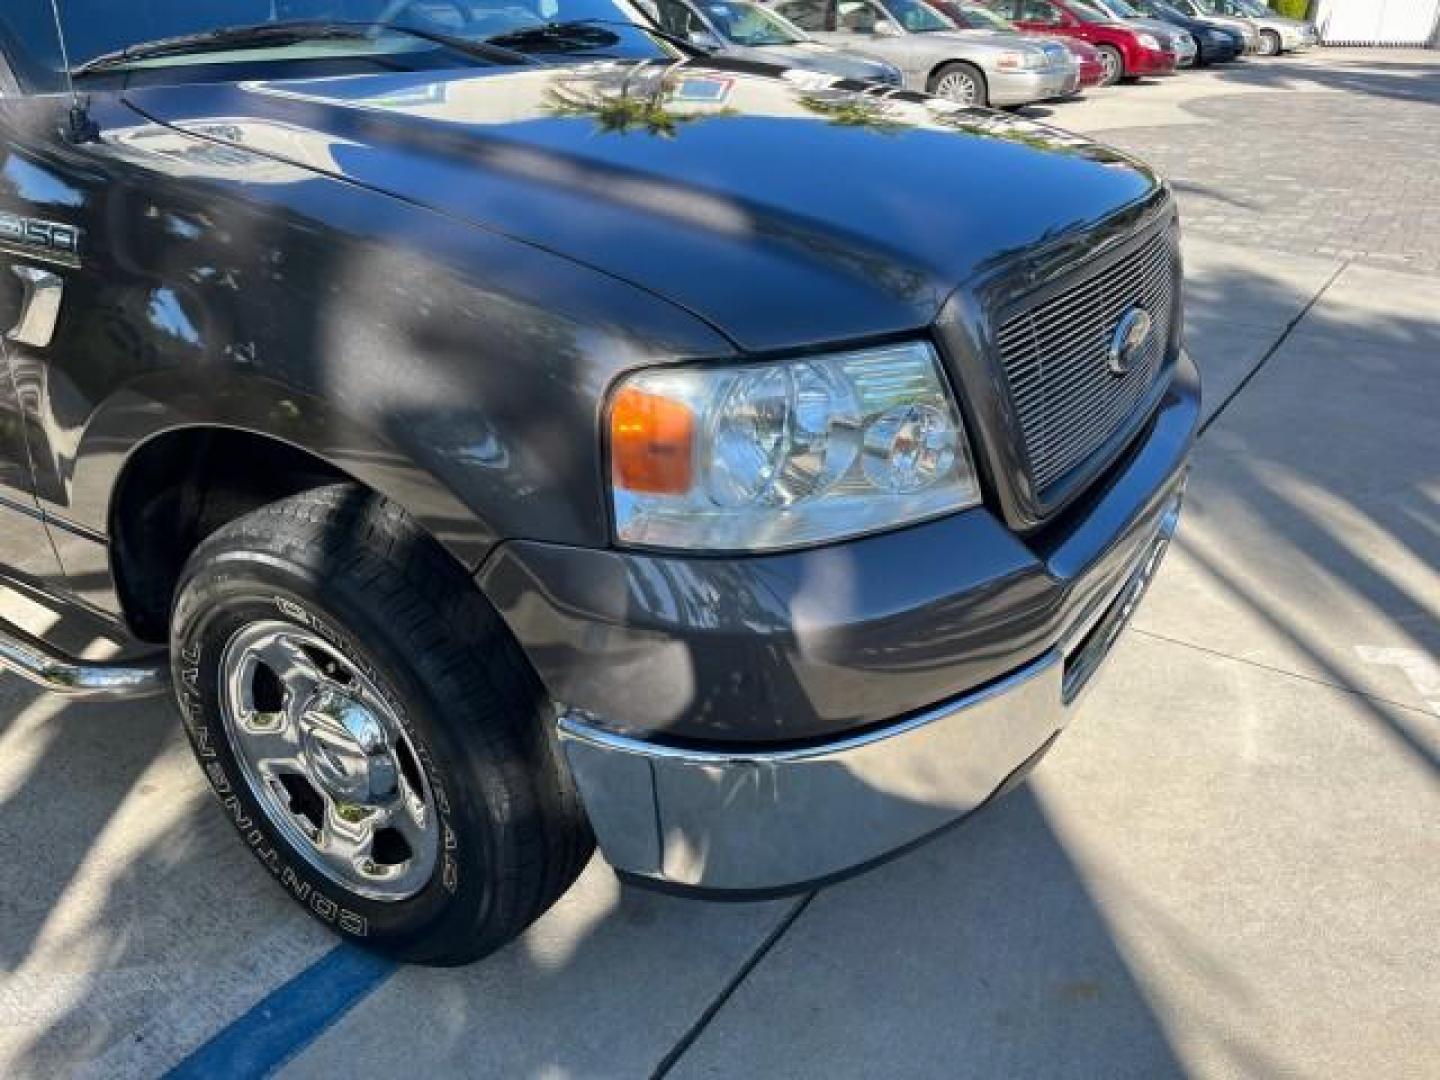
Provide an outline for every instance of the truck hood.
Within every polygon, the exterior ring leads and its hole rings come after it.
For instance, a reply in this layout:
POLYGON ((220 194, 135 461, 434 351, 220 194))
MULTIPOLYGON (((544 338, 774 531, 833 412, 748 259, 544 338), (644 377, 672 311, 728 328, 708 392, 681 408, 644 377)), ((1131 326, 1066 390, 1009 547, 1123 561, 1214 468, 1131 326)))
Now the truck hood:
POLYGON ((776 349, 914 330, 929 323, 955 287, 1041 245, 1074 242, 1078 234, 1156 193, 1160 180, 1120 152, 1014 117, 901 92, 883 96, 816 84, 816 76, 712 57, 701 63, 619 62, 130 89, 125 100, 152 120, 216 141, 303 167, 280 173, 330 174, 548 250, 657 294, 700 317, 746 351, 776 349))

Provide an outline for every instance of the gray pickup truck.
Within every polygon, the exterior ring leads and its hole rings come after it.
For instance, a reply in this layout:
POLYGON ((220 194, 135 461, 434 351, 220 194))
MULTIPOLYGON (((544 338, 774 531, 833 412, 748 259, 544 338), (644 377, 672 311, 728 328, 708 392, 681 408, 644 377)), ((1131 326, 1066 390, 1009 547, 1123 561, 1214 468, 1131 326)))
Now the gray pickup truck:
POLYGON ((245 846, 298 904, 343 935, 411 962, 458 963, 487 954, 521 931, 570 886, 596 846, 628 881, 711 896, 775 894, 850 873, 947 827, 1023 776, 1053 742, 1151 579, 1175 528, 1198 410, 1198 377, 1181 344, 1179 227, 1168 187, 1117 151, 1015 117, 867 83, 694 54, 622 1, 354 0, 336 20, 329 0, 10 0, 0 11, 0 477, 5 584, 59 616, 33 626, 6 607, 0 663, 51 692, 113 698, 172 693, 203 772, 245 846))

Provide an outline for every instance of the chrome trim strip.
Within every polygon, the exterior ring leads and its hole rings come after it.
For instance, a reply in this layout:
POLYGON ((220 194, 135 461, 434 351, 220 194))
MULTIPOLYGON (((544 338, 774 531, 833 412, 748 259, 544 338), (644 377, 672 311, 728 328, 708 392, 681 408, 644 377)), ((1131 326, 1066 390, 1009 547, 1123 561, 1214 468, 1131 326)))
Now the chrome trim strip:
POLYGON ((806 747, 771 750, 711 750, 669 746, 630 737, 597 728, 585 720, 583 711, 561 710, 558 721, 562 736, 583 739, 617 752, 638 754, 648 758, 705 766, 718 764, 763 767, 810 762, 866 748, 926 727, 971 706, 1005 694, 1016 685, 1037 675, 1057 659, 1052 653, 1046 655, 972 694, 921 713, 898 723, 835 741, 806 747))
POLYGON ((50 692, 74 697, 134 698, 158 695, 166 691, 170 683, 170 672, 167 655, 163 652, 130 659, 99 661, 89 661, 68 656, 39 638, 7 622, 0 621, 0 667, 10 671, 50 692))
POLYGON ((21 314, 15 326, 6 333, 6 338, 17 343, 39 348, 49 347, 58 322, 64 291, 64 280, 54 273, 29 266, 18 265, 11 268, 24 284, 24 297, 20 308, 21 314))

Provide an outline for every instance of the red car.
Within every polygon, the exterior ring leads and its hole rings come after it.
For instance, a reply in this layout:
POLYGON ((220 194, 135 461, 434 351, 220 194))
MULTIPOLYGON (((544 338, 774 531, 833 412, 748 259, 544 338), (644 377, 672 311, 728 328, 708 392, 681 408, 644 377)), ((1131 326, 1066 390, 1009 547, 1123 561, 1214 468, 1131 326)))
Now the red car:
POLYGON ((1079 67, 1081 89, 1100 85, 1106 80, 1107 70, 1101 54, 1095 47, 1077 37, 1069 37, 1049 31, 1031 30, 1017 26, 993 10, 974 0, 930 0, 932 6, 937 8, 963 29, 980 31, 1019 32, 1061 40, 1076 57, 1079 67))
POLYGON ((1094 46, 1079 38, 1068 38, 1063 41, 1076 56, 1079 63, 1081 89, 1105 84, 1108 74, 1108 69, 1102 53, 1094 46))
POLYGON ((1102 85, 1110 85, 1123 78, 1173 74, 1180 63, 1173 36, 1115 20, 1101 11, 1076 0, 988 0, 988 6, 1024 30, 1043 31, 1083 41, 1095 47, 1105 68, 1102 85))

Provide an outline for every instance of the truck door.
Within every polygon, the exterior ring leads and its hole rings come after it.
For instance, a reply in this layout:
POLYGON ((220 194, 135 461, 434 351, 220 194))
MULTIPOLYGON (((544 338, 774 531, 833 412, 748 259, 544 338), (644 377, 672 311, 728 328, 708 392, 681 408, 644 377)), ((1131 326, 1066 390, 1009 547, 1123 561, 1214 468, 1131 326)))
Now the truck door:
POLYGON ((88 391, 104 393, 103 342, 118 331, 96 304, 95 286, 109 277, 99 254, 86 244, 99 230, 108 178, 91 148, 66 136, 72 101, 62 76, 58 38, 47 4, 8 0, 0 9, 0 54, 5 57, 5 75, 0 80, 0 333, 4 338, 4 377, 0 392, 0 451, 4 456, 0 493, 11 516, 24 516, 4 554, 7 565, 34 575, 52 592, 73 594, 104 608, 114 608, 107 547, 96 525, 83 526, 70 520, 72 464, 89 410, 88 391))
MULTIPOLYGON (((0 576, 13 579, 15 575, 51 590, 60 582, 62 571, 36 499, 25 431, 25 418, 10 360, 11 346, 28 338, 38 338, 47 318, 49 269, 45 261, 32 259, 26 249, 24 216, 19 212, 18 174, 11 164, 12 150, 8 139, 0 135, 0 576)), ((20 88, 6 54, 0 49, 0 117, 17 102, 20 88)))

